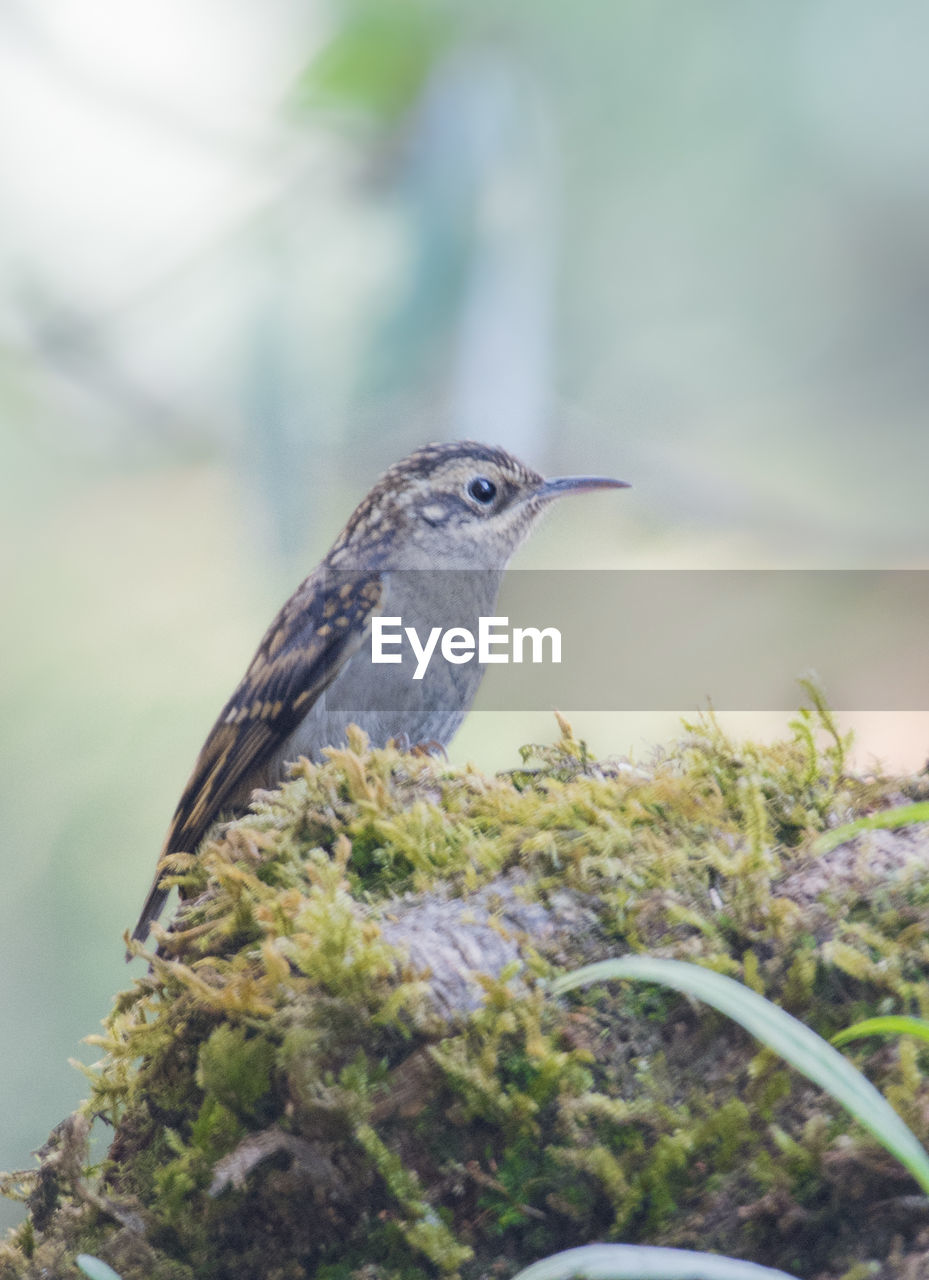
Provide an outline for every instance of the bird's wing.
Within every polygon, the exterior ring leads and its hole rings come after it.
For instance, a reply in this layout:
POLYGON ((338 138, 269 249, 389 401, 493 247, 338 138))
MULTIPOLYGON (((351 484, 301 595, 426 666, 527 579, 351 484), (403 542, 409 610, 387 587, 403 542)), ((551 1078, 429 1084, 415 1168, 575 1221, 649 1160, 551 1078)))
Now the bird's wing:
MULTIPOLYGON (((206 740, 174 814, 162 853, 194 852, 212 823, 228 808, 246 804, 249 792, 259 783, 261 766, 280 748, 364 640, 372 617, 382 609, 384 583, 377 572, 333 573, 321 567, 307 579, 282 608, 265 635, 243 679, 223 709, 206 740)), ((162 910, 168 891, 159 888, 161 873, 157 873, 132 936, 143 941, 150 923, 162 910)))

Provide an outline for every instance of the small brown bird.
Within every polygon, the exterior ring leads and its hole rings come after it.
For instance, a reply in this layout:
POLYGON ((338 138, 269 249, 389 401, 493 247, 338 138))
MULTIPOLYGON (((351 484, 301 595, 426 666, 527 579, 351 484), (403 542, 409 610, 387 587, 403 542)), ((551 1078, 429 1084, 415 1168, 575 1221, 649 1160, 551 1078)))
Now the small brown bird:
MULTIPOLYGON (((210 731, 175 811, 161 855, 194 851, 218 817, 245 811, 254 788, 275 786, 284 776, 286 763, 303 755, 317 759, 323 747, 344 742, 347 725, 357 722, 377 746, 392 738, 445 745, 452 738, 475 695, 483 672, 479 663, 432 662, 425 678, 415 680, 409 654, 375 666, 368 641, 374 616, 395 616, 425 634, 445 619, 461 626, 492 613, 504 567, 546 505, 564 494, 629 486, 624 482, 591 475, 546 480, 503 450, 471 442, 428 445, 391 467, 361 502, 323 561, 295 591, 271 624, 243 678, 210 731)), ((168 896, 158 869, 132 936, 143 941, 168 896)))

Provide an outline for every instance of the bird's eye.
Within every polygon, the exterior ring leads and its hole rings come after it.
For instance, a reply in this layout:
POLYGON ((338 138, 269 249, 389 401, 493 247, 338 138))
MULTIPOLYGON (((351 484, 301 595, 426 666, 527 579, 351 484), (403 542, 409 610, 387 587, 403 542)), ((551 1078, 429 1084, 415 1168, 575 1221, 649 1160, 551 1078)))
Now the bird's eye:
POLYGON ((483 505, 488 505, 493 501, 497 493, 496 485, 486 477, 478 476, 470 481, 467 487, 467 494, 477 502, 483 505))

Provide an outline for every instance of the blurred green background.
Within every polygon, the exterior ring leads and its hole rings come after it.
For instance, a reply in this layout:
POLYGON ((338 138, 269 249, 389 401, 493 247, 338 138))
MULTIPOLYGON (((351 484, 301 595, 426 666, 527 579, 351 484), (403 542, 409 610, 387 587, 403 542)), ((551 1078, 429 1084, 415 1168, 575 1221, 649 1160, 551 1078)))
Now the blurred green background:
MULTIPOLYGON (((134 920, 172 809, 203 737, 275 608, 317 559, 381 468, 425 440, 471 436, 510 447, 541 470, 613 472, 636 486, 554 514, 519 559, 520 566, 927 567, 929 332, 929 7, 919 1, 811 0, 802 4, 588 0, 300 0, 5 1, 0 6, 0 550, 3 590, 0 955, 0 1168, 28 1167, 31 1151, 84 1093, 67 1056, 95 1057, 82 1043, 126 978, 120 934, 134 920)), ((450 752, 490 770, 514 762, 519 742, 553 736, 550 716, 472 715, 450 752)), ((859 717, 860 754, 916 769, 929 746, 927 716, 859 717)), ((639 752, 674 731, 674 717, 577 717, 596 750, 639 752)))

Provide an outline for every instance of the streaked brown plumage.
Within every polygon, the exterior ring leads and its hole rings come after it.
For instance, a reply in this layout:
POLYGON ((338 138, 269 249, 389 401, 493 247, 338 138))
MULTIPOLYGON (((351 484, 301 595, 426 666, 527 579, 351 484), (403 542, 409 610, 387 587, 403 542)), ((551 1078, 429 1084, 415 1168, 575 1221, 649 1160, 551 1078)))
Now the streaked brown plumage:
MULTIPOLYGON (((482 672, 477 663, 438 669, 432 678, 414 686, 404 665, 374 667, 363 650, 374 614, 401 615, 412 623, 429 626, 439 612, 463 601, 474 616, 492 613, 502 569, 548 502, 563 494, 626 484, 599 477, 569 477, 549 482, 502 450, 470 442, 428 445, 390 468, 357 508, 324 560, 295 591, 271 624, 245 674, 208 735, 172 819, 162 853, 194 852, 215 820, 244 810, 255 787, 272 786, 283 777, 286 762, 302 755, 317 756, 324 746, 341 742, 348 723, 359 722, 377 745, 402 734, 410 741, 449 742, 475 694, 482 672), (322 694, 336 685, 342 710, 327 710, 322 694), (397 701, 392 711, 376 696, 386 688, 396 691, 397 701), (470 570, 450 582, 445 571, 470 570)), ((132 936, 143 941, 168 896, 157 871, 132 936)))

